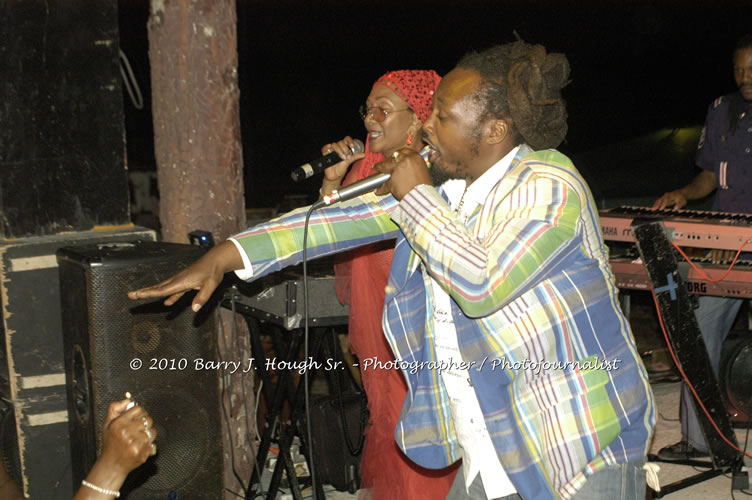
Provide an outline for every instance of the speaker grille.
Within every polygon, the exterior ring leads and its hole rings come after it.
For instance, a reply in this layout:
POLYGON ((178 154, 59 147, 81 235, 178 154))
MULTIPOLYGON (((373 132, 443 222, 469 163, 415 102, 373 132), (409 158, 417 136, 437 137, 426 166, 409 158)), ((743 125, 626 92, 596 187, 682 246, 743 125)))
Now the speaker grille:
POLYGON ((725 385, 725 394, 732 408, 742 412, 747 419, 752 415, 752 338, 748 337, 734 348, 726 362, 725 385))
POLYGON ((121 491, 124 497, 132 500, 165 498, 174 490, 179 498, 212 499, 222 497, 222 465, 220 408, 217 370, 196 370, 196 359, 217 360, 216 329, 213 314, 203 311, 197 315, 190 310, 190 296, 171 307, 164 306, 161 300, 145 303, 132 302, 127 297, 127 291, 162 281, 194 261, 204 251, 196 247, 163 243, 144 243, 135 247, 116 249, 66 249, 59 254, 61 277, 67 275, 66 285, 84 287, 87 300, 83 305, 72 291, 69 307, 86 310, 70 313, 71 335, 66 336, 66 350, 73 352, 81 345, 90 374, 92 425, 79 418, 72 422, 72 432, 81 434, 81 441, 86 443, 86 435, 95 435, 97 453, 101 452, 103 424, 109 402, 122 399, 127 390, 152 416, 157 433, 158 454, 130 474, 121 491))
POLYGON ((167 388, 144 392, 143 397, 148 401, 160 401, 160 405, 149 409, 158 435, 157 441, 159 452, 150 465, 159 473, 149 474, 150 470, 145 470, 145 481, 141 487, 155 493, 179 489, 197 474, 201 465, 206 462, 210 452, 210 447, 216 444, 208 442, 206 430, 211 423, 208 413, 201 405, 200 401, 184 391, 175 392, 167 388))
POLYGON ((15 416, 12 409, 8 409, 1 413, 0 434, 2 436, 3 456, 4 465, 9 475, 18 485, 22 484, 22 476, 20 464, 20 455, 18 445, 16 438, 16 427, 15 416))

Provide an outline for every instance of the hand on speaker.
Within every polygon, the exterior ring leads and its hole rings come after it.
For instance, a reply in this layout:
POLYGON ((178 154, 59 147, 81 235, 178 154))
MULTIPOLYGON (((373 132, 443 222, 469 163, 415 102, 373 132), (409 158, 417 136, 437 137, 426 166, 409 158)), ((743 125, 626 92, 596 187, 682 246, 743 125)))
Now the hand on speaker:
POLYGON ((94 487, 82 485, 73 500, 90 500, 102 498, 113 498, 99 490, 118 491, 128 474, 134 469, 143 464, 156 449, 154 442, 158 432, 152 427, 153 421, 146 411, 137 405, 125 410, 130 400, 126 399, 121 401, 110 403, 103 427, 103 446, 102 453, 86 477, 86 481, 94 487))
POLYGON ((129 292, 128 296, 132 299, 139 299, 161 297, 169 297, 164 301, 165 305, 170 306, 180 299, 188 290, 199 290, 192 302, 192 309, 197 312, 208 300, 221 281, 225 273, 231 271, 244 268, 242 258, 234 244, 230 241, 226 241, 213 248, 189 267, 158 284, 129 292))

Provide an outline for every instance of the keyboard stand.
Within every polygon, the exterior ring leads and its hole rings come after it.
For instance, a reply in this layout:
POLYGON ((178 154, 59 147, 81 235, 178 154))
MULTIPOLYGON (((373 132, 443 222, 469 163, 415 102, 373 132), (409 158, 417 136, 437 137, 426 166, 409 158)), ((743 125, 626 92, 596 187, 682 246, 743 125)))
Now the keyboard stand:
MULTIPOLYGON (((298 361, 304 344, 304 319, 298 311, 303 309, 302 281, 294 273, 282 272, 265 281, 263 291, 256 286, 246 289, 240 284, 241 292, 235 287, 221 305, 241 314, 248 325, 253 366, 262 384, 261 390, 266 406, 263 429, 254 467, 246 499, 256 499, 262 487, 259 472, 264 466, 277 428, 279 452, 265 499, 276 499, 284 471, 294 500, 303 500, 301 485, 297 477, 291 453, 292 440, 297 436, 301 444, 300 448, 310 471, 315 465, 306 427, 304 375, 299 375, 297 382, 291 369, 276 369, 276 378, 271 374, 272 364, 285 363, 286 367, 298 361), (264 351, 262 337, 270 337, 275 355, 270 359, 264 351), (287 408, 289 416, 285 421, 283 412, 287 408)), ((309 276, 309 360, 319 360, 334 356, 324 340, 333 327, 348 324, 348 308, 339 304, 334 294, 333 276, 309 276)), ((320 500, 325 498, 322 482, 317 481, 316 495, 320 500)), ((308 380, 310 386, 316 369, 309 371, 308 380)))
MULTIPOLYGON (((651 282, 672 348, 687 377, 726 439, 738 447, 738 443, 723 401, 717 380, 713 373, 704 343, 695 317, 696 299, 690 295, 678 268, 663 222, 653 220, 648 222, 636 220, 631 224, 636 243, 651 282)), ((653 494, 657 498, 726 473, 732 473, 735 486, 740 475, 743 464, 742 455, 728 444, 718 435, 705 414, 693 397, 693 402, 704 435, 708 444, 711 456, 711 462, 694 460, 680 461, 665 461, 654 455, 648 455, 649 461, 671 463, 703 468, 708 470, 662 487, 660 492, 653 494)))

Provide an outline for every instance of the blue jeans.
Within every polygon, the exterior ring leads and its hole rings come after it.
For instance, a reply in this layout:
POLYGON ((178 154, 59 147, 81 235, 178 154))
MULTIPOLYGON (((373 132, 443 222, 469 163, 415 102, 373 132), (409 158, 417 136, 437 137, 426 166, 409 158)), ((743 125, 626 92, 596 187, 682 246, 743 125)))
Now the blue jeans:
MULTIPOLYGON (((699 304, 695 314, 701 334, 705 344, 714 375, 718 379, 722 345, 730 331, 744 299, 738 299, 722 297, 698 296, 699 304)), ((691 402, 693 397, 685 383, 682 388, 680 407, 680 415, 682 438, 695 448, 707 452, 708 448, 697 417, 691 402)))
MULTIPOLYGON (((646 458, 637 461, 606 468, 593 474, 579 491, 574 495, 573 500, 644 500, 646 492, 646 473, 642 468, 646 462, 646 458)), ((462 467, 460 467, 451 488, 445 499, 450 500, 487 500, 480 475, 476 476, 469 488, 469 493, 465 489, 465 481, 462 467)), ((520 495, 515 494, 502 498, 502 500, 521 500, 520 495)))

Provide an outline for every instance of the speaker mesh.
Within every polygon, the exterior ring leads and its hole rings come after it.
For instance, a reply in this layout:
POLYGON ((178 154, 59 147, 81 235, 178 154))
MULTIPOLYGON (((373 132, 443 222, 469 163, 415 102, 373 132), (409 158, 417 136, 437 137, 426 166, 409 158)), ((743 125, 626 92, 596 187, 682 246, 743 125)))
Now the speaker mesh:
MULTIPOLYGON (((74 249, 66 259, 85 271, 76 273, 61 261, 61 276, 69 270, 68 286, 80 285, 86 288, 87 303, 76 307, 85 307, 87 336, 81 333, 81 321, 72 320, 76 334, 67 339, 68 344, 85 344, 83 352, 88 353, 93 423, 77 422, 84 443, 88 425, 94 426, 97 453, 101 452, 104 420, 109 402, 122 399, 127 390, 150 413, 156 427, 158 454, 130 474, 121 491, 124 497, 132 500, 168 498, 170 492, 178 492, 178 498, 205 499, 221 498, 222 482, 221 422, 217 370, 196 370, 196 360, 217 360, 216 329, 213 314, 203 311, 197 315, 190 310, 190 296, 171 307, 164 306, 161 300, 145 303, 129 301, 127 291, 162 281, 194 261, 202 251, 195 247, 162 243, 144 244, 138 247, 121 249, 74 249)), ((71 299, 71 308, 79 301, 71 299)))
POLYGON ((3 453, 2 451, 4 465, 9 475, 15 482, 18 486, 22 484, 22 474, 20 464, 20 456, 16 434, 16 427, 15 416, 12 408, 5 410, 2 414, 2 420, 0 424, 0 434, 2 438, 3 453))
POLYGON ((747 416, 752 416, 752 339, 747 339, 735 348, 727 361, 725 385, 726 396, 731 406, 741 411, 747 416))

